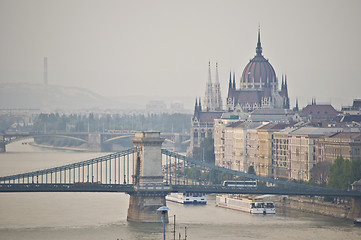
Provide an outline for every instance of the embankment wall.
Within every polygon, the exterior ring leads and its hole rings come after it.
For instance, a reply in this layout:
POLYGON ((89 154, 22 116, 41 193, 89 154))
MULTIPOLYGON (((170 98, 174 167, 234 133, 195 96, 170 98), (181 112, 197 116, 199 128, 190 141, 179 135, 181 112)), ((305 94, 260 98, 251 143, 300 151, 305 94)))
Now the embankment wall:
POLYGON ((291 197, 284 199, 276 204, 280 204, 280 206, 305 212, 307 212, 319 214, 329 216, 340 218, 347 218, 351 209, 351 205, 346 203, 335 204, 326 202, 321 202, 316 200, 304 198, 294 198, 291 197))

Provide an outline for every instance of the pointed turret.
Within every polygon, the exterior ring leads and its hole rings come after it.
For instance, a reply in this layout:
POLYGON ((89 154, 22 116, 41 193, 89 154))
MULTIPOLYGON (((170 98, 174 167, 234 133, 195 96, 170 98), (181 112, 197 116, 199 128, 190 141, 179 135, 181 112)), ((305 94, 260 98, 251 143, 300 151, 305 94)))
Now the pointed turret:
POLYGON ((198 100, 197 97, 195 103, 194 114, 192 119, 194 122, 195 119, 199 119, 199 111, 198 100))
POLYGON ((294 111, 298 112, 299 110, 298 102, 298 98, 296 98, 296 105, 294 111))
POLYGON ((233 87, 234 91, 236 88, 236 84, 235 75, 235 71, 233 74, 233 87))
POLYGON ((282 73, 282 81, 281 86, 281 90, 284 90, 284 75, 282 73))
POLYGON ((209 67, 208 78, 208 82, 211 83, 212 83, 211 76, 211 71, 210 64, 210 60, 209 62, 209 67))
POLYGON ((208 80, 206 84, 206 89, 204 101, 204 110, 206 111, 210 111, 214 110, 214 100, 213 85, 211 77, 211 73, 210 62, 209 63, 209 67, 208 80))
POLYGON ((229 89, 232 89, 232 75, 230 71, 229 85, 229 89))
POLYGON ((227 98, 227 105, 228 103, 229 102, 232 97, 233 99, 233 93, 235 90, 233 86, 232 77, 232 73, 230 70, 229 82, 229 86, 227 98))
POLYGON ((214 90, 213 97, 213 103, 212 110, 216 110, 217 111, 222 110, 222 105, 223 105, 222 101, 220 85, 219 81, 218 68, 218 63, 216 63, 216 78, 215 83, 213 89, 214 90))
POLYGON ((202 97, 199 97, 199 101, 197 102, 199 102, 198 107, 198 111, 201 112, 202 112, 201 98, 202 97))
POLYGON ((218 69, 218 64, 216 61, 216 78, 215 83, 219 83, 218 69))

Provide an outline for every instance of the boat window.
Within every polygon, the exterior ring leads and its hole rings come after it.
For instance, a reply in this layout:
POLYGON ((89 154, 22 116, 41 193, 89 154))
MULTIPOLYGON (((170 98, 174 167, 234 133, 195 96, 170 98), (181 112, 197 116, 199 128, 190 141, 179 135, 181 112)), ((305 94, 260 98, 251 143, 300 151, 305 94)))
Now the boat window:
POLYGON ((274 208, 274 204, 272 202, 268 202, 267 204, 266 202, 266 207, 270 208, 274 208))

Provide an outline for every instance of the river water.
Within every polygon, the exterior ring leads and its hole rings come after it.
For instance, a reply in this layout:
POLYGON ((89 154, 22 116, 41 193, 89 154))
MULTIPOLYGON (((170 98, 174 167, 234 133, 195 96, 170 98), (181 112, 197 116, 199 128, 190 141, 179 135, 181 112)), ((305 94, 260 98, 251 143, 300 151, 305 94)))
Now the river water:
MULTIPOLYGON (((131 223, 126 221, 129 196, 122 193, 0 193, 0 240, 23 239, 45 240, 49 239, 56 240, 104 240, 163 239, 163 231, 162 224, 131 223)), ((236 240, 234 239, 265 240, 271 239, 278 240, 288 239, 297 240, 316 239, 339 240, 361 240, 361 227, 354 226, 352 221, 297 212, 278 208, 276 215, 256 216, 233 210, 215 207, 215 196, 209 196, 207 206, 191 206, 168 202, 170 222, 166 227, 167 239, 173 239, 173 216, 176 215, 176 239, 184 238, 186 227, 187 239, 203 240, 218 239, 236 240)), ((2 176, 21 172, 46 168, 84 160, 105 154, 103 153, 86 153, 45 149, 35 147, 17 142, 7 146, 7 153, 0 153, 0 175, 2 176)))

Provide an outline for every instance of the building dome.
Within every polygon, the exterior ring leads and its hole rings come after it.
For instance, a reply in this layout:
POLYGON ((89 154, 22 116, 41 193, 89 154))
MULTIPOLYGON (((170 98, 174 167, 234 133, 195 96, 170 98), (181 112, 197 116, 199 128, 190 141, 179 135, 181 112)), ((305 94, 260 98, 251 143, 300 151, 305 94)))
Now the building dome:
POLYGON ((240 88, 243 89, 263 89, 266 87, 272 87, 277 88, 277 83, 276 74, 274 69, 267 59, 266 60, 262 54, 262 49, 260 39, 260 30, 258 33, 258 41, 256 51, 256 56, 248 63, 244 69, 241 77, 240 88))

